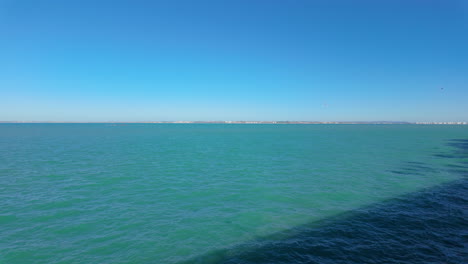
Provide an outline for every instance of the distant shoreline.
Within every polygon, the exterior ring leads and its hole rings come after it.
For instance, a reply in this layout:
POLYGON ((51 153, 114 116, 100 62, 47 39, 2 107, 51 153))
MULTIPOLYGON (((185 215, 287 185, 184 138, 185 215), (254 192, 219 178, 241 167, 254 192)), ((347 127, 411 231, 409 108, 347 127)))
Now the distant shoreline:
POLYGON ((467 125, 468 122, 459 121, 457 122, 416 122, 394 121, 140 121, 136 122, 114 121, 88 122, 68 121, 0 121, 0 123, 9 124, 401 124, 411 124, 434 125, 467 125))

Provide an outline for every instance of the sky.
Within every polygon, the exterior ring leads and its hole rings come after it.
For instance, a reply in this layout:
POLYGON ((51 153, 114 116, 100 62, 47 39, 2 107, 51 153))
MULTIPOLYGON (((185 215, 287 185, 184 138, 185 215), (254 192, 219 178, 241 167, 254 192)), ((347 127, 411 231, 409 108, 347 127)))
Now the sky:
POLYGON ((132 121, 219 120, 362 121, 468 121, 468 0, 453 0, 312 1, 308 0, 209 0, 128 1, 70 0, 66 1, 30 0, 0 0, 0 121, 132 121))

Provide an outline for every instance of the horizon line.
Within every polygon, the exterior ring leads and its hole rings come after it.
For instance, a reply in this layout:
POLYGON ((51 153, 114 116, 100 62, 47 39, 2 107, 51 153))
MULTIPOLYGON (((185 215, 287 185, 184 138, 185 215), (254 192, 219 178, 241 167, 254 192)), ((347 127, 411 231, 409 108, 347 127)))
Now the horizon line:
POLYGON ((468 122, 464 121, 416 121, 412 122, 408 121, 289 121, 285 120, 281 121, 264 121, 260 120, 254 121, 246 121, 242 120, 232 121, 212 120, 208 121, 185 121, 181 120, 179 121, 0 121, 0 123, 11 124, 36 124, 45 123, 64 124, 444 124, 463 125, 467 125, 468 122))

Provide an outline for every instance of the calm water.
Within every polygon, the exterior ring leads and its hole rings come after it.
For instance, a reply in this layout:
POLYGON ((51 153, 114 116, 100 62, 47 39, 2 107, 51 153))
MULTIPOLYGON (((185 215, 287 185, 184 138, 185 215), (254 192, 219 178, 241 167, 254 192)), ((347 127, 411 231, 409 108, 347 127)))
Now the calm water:
POLYGON ((467 263, 468 225, 467 221, 468 187, 468 126, 364 125, 237 125, 135 124, 114 126, 107 124, 1 124, 0 132, 0 264, 48 263, 351 263, 467 263))

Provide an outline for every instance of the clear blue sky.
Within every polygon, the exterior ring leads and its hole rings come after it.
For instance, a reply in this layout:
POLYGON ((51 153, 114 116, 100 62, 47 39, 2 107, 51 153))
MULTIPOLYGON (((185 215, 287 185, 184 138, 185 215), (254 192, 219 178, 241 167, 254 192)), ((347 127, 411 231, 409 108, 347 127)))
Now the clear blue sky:
POLYGON ((0 120, 103 121, 200 120, 335 120, 468 121, 468 0, 310 1, 289 0, 163 1, 114 0, 108 1, 89 0, 47 1, 0 0, 0 120))

